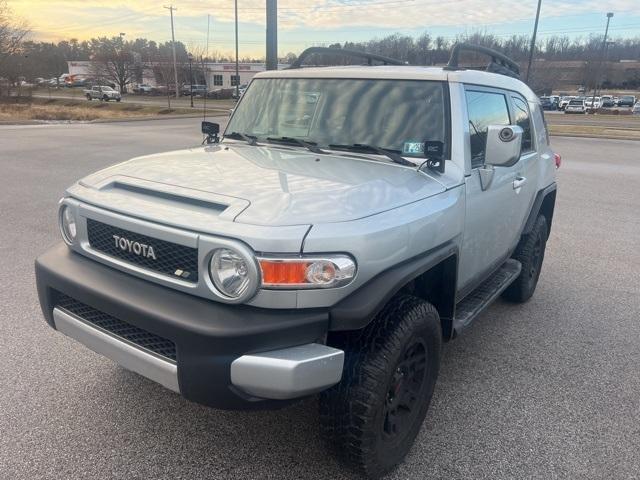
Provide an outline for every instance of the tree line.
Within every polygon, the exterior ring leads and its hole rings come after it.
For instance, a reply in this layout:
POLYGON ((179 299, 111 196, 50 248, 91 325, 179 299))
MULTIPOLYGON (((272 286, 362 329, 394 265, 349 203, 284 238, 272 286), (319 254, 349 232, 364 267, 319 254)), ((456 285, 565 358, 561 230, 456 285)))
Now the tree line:
MULTIPOLYGON (((67 62, 92 60, 96 77, 109 78, 123 90, 129 85, 142 77, 141 70, 146 65, 155 64, 155 74, 160 83, 167 85, 173 83, 172 42, 157 42, 141 38, 127 40, 123 36, 94 38, 82 41, 73 39, 56 42, 47 42, 27 40, 28 28, 11 17, 5 0, 0 0, 0 75, 13 84, 21 80, 32 81, 38 77, 47 78, 58 77, 67 72, 67 62)), ((425 32, 415 37, 401 34, 395 34, 362 42, 331 43, 330 48, 358 50, 376 53, 401 60, 414 65, 433 65, 446 63, 451 47, 458 42, 465 42, 484 46, 498 50, 522 64, 526 63, 529 53, 529 37, 525 35, 514 35, 505 38, 488 33, 479 32, 447 38, 425 32)), ((538 60, 565 61, 583 61, 592 66, 600 60, 602 53, 602 36, 593 34, 587 37, 552 36, 540 39, 537 43, 534 58, 538 60)), ((231 56, 215 52, 208 56, 200 49, 188 50, 184 44, 178 41, 175 45, 180 81, 185 81, 190 53, 196 78, 204 79, 202 63, 234 61, 231 56)), ((617 38, 607 43, 606 57, 609 61, 628 60, 640 60, 640 36, 633 38, 617 38)), ((314 60, 319 64, 344 64, 354 60, 338 55, 324 55, 314 60)), ((289 53, 280 59, 280 63, 290 63, 297 58, 296 53, 289 53)), ((264 57, 244 57, 241 62, 264 62, 264 57)), ((470 57, 462 60, 473 63, 476 58, 470 57)))

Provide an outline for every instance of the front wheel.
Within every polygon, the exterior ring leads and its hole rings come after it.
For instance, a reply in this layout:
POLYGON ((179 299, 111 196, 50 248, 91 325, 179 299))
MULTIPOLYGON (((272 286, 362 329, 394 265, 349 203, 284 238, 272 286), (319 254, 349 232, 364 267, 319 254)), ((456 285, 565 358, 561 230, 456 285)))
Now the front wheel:
POLYGON ((92 101, 92 98, 90 94, 87 94, 86 97, 88 101, 92 101))
POLYGON ((109 101, 109 97, 105 95, 104 97, 103 95, 103 101, 107 102, 109 101))
POLYGON ((432 305, 414 296, 398 295, 387 304, 370 325, 360 331, 339 334, 330 339, 332 345, 345 350, 345 366, 341 383, 320 394, 320 416, 323 435, 331 446, 351 465, 372 478, 378 478, 395 467, 408 453, 423 423, 434 389, 439 369, 442 337, 439 315, 432 305))

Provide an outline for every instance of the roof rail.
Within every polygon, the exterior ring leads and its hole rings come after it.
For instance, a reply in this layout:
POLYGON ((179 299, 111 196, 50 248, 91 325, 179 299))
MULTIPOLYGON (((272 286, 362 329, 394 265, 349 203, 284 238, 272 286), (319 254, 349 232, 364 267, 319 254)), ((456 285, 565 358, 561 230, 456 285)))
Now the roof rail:
POLYGON ((295 69, 302 68, 303 61, 314 54, 320 54, 341 55, 349 57, 362 58, 367 60, 367 64, 371 66, 374 61, 380 62, 386 65, 406 65, 402 61, 380 55, 360 51, 323 47, 310 47, 303 51, 300 55, 287 69, 295 69))
POLYGON ((474 51, 491 57, 491 61, 487 66, 485 71, 504 75, 519 79, 520 77, 520 70, 518 64, 503 54, 499 52, 489 48, 477 45, 473 45, 464 43, 456 43, 452 49, 449 61, 447 65, 444 69, 449 70, 457 70, 462 68, 459 65, 459 56, 461 51, 474 51))

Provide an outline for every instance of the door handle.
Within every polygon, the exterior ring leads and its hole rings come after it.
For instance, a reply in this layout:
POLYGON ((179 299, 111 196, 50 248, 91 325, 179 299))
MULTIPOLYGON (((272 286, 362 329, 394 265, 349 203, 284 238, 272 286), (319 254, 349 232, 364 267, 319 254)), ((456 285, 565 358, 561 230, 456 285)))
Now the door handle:
POLYGON ((513 182, 513 189, 516 190, 520 189, 526 182, 528 180, 524 177, 517 176, 513 182))

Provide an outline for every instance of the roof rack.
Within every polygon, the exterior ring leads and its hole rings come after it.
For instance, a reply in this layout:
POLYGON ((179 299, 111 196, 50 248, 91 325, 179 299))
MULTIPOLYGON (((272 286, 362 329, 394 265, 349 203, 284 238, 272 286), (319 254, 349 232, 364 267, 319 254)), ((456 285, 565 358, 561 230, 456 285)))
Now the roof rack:
POLYGON ((461 51, 474 51, 491 57, 491 61, 485 69, 485 71, 504 75, 519 79, 520 77, 520 70, 518 64, 503 54, 499 52, 489 48, 477 45, 473 45, 464 43, 457 43, 452 49, 449 61, 447 65, 444 69, 449 70, 459 70, 459 56, 461 51))
POLYGON ((320 54, 341 55, 349 57, 362 58, 367 60, 367 65, 372 66, 374 61, 380 62, 384 65, 405 65, 405 62, 380 55, 359 51, 325 47, 310 47, 303 51, 297 59, 287 69, 295 69, 302 68, 303 61, 314 54, 320 54))

